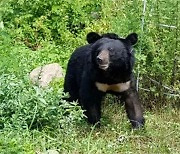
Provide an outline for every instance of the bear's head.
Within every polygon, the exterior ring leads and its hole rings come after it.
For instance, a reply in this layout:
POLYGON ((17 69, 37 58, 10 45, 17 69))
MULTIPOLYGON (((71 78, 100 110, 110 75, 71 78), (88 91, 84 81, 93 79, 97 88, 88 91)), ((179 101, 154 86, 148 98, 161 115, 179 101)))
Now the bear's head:
POLYGON ((132 33, 127 36, 126 38, 122 38, 120 37, 116 34, 112 33, 108 33, 101 35, 98 34, 94 32, 90 32, 87 36, 87 40, 90 45, 91 43, 92 54, 92 58, 93 64, 94 64, 96 65, 94 66, 103 71, 107 71, 123 73, 127 72, 131 74, 134 62, 134 54, 133 45, 135 45, 138 40, 138 36, 136 33, 132 33))

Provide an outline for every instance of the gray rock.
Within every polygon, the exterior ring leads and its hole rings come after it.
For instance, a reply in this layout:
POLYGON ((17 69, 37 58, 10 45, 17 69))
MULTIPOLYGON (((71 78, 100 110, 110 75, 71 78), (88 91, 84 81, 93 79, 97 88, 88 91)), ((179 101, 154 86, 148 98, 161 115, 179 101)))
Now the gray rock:
POLYGON ((48 86, 50 82, 54 79, 59 79, 63 77, 63 74, 61 66, 57 63, 51 63, 53 64, 44 65, 46 66, 41 66, 36 68, 30 73, 30 77, 31 81, 35 84, 37 84, 42 87, 44 87, 48 86))

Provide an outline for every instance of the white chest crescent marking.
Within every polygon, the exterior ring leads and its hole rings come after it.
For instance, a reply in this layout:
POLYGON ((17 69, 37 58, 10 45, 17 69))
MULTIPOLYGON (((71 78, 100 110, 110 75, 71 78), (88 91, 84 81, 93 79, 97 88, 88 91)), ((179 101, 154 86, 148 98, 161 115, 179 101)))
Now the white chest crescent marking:
POLYGON ((105 92, 110 91, 118 92, 122 92, 128 90, 130 86, 130 81, 128 81, 124 83, 119 83, 110 85, 102 83, 96 82, 95 84, 98 90, 105 92))

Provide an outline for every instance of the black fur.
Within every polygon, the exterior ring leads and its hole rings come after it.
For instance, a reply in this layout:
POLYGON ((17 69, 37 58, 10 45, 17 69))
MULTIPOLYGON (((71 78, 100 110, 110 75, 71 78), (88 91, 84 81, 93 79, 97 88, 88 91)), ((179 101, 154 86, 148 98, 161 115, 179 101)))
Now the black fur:
POLYGON ((143 113, 136 89, 135 83, 132 71, 134 63, 134 54, 132 46, 137 42, 137 34, 133 33, 129 35, 125 38, 120 38, 117 34, 111 33, 100 35, 94 32, 92 32, 87 35, 87 40, 89 44, 80 47, 75 50, 71 57, 69 61, 65 78, 64 91, 69 92, 70 96, 69 101, 74 101, 78 100, 80 104, 86 111, 85 113, 87 117, 89 122, 93 124, 99 122, 101 115, 101 99, 105 96, 106 92, 99 91, 95 85, 95 82, 105 83, 110 85, 120 83, 124 83, 131 80, 130 88, 127 90, 119 93, 111 91, 107 91, 110 93, 115 93, 122 96, 122 97, 125 102, 125 106, 129 120, 134 128, 138 128, 144 125, 143 113), (99 68, 96 59, 98 53, 103 50, 108 50, 111 63, 110 62, 109 66, 107 70, 103 70, 99 68))

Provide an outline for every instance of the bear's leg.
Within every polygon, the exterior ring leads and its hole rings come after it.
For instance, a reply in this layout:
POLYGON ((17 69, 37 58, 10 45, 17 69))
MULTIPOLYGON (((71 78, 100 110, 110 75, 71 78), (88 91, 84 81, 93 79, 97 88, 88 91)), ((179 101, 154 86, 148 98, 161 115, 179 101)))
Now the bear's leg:
POLYGON ((96 89, 95 86, 94 86, 87 82, 86 84, 86 82, 81 86, 80 93, 80 103, 82 107, 85 111, 85 115, 87 116, 88 120, 89 123, 94 124, 100 121, 101 115, 101 102, 104 95, 105 94, 101 92, 96 89))
POLYGON ((130 89, 125 92, 124 91, 123 98, 125 102, 125 106, 128 118, 129 118, 133 128, 139 128, 143 126, 145 122, 143 115, 143 111, 139 100, 138 94, 136 89, 130 88, 132 89, 130 89))
POLYGON ((83 107, 85 110, 85 114, 87 117, 88 122, 92 124, 95 124, 99 122, 101 117, 101 104, 100 102, 102 101, 98 101, 98 103, 96 99, 96 103, 87 102, 87 101, 83 103, 83 107))

